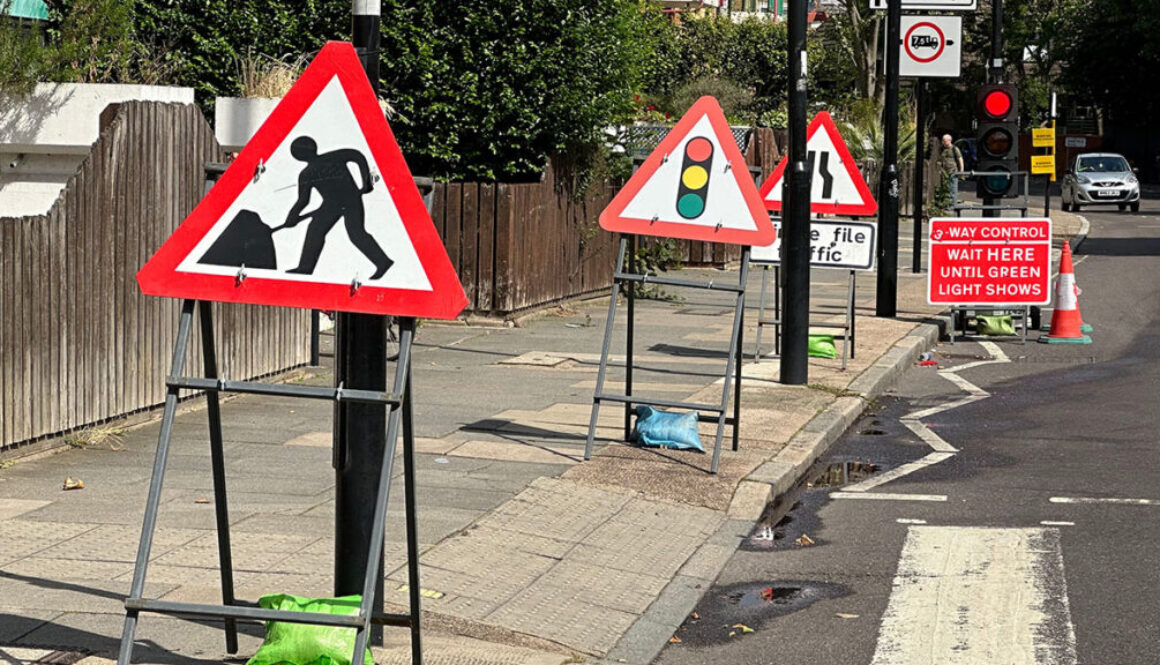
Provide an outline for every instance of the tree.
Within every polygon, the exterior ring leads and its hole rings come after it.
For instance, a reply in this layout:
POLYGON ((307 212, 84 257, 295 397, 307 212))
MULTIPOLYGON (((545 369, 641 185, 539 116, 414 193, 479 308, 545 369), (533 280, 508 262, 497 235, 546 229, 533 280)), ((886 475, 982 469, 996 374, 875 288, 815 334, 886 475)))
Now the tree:
POLYGON ((1066 0, 1061 15, 1056 49, 1067 64, 1062 70, 1063 79, 1079 101, 1102 107, 1117 125, 1143 127, 1151 124, 1160 110, 1160 89, 1156 85, 1156 73, 1160 68, 1160 0, 1066 0))

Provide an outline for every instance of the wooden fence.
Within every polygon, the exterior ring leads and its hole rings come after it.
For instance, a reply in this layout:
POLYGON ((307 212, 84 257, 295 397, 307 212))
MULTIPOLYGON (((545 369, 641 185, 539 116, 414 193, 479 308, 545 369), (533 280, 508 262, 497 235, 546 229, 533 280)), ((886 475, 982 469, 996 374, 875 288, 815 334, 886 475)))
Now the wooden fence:
MULTIPOLYGON (((468 308, 478 313, 499 315, 605 290, 610 286, 619 236, 600 229, 597 218, 617 190, 605 182, 578 201, 560 185, 550 165, 540 182, 519 184, 487 183, 436 183, 432 216, 469 299, 468 308)), ((740 259, 740 247, 716 243, 679 241, 675 253, 688 265, 723 264, 740 259)), ((753 133, 746 154, 747 161, 769 175, 779 155, 772 131, 766 130, 753 133)))
MULTIPOLYGON (((102 134, 47 216, 0 218, 0 449, 161 404, 176 334, 179 306, 176 300, 142 296, 134 275, 203 195, 203 164, 224 157, 200 111, 192 106, 134 102, 111 107, 102 116, 102 134)), ((306 311, 215 304, 219 364, 225 375, 235 379, 256 377, 306 363, 309 351, 309 319, 306 311)), ((194 350, 187 360, 190 373, 201 370, 201 354, 194 350)))

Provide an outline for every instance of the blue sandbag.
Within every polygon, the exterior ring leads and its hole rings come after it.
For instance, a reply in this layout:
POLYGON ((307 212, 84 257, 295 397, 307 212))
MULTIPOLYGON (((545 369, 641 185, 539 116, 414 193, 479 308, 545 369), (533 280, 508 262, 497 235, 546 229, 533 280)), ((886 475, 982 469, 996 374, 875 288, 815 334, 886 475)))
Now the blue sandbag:
POLYGON ((704 451, 698 432, 698 412, 674 413, 662 411, 649 406, 640 405, 635 408, 637 418, 631 440, 642 446, 668 448, 672 449, 704 451))

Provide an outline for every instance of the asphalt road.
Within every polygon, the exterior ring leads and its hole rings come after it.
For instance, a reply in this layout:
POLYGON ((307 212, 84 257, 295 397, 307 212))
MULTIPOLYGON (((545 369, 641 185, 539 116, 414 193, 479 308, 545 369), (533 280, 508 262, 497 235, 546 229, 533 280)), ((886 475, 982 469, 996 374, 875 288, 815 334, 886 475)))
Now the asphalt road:
POLYGON ((1160 279, 1160 202, 1146 199, 1139 214, 1084 209, 1092 230, 1076 254, 1083 318, 1094 327, 1091 346, 1054 346, 994 338, 990 347, 974 341, 940 345, 935 356, 943 368, 911 367, 891 397, 885 398, 831 449, 827 462, 870 461, 880 468, 869 480, 934 453, 943 460, 876 486, 816 487, 803 491, 771 541, 751 540, 752 548, 737 552, 687 624, 656 661, 662 665, 715 663, 871 664, 875 665, 1036 663, 1142 665, 1160 662, 1160 627, 1156 599, 1160 591, 1160 421, 1160 279), (833 493, 912 496, 890 499, 834 498, 833 493), (975 389, 976 401, 938 412, 975 389), (804 532, 817 544, 805 547, 793 543, 804 532), (945 444, 956 451, 938 455, 936 448, 945 444))

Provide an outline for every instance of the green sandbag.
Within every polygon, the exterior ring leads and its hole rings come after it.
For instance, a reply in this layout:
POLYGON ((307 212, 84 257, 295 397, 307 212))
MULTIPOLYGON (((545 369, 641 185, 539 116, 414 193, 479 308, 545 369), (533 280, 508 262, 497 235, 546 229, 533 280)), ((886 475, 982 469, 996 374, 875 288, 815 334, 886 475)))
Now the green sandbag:
POLYGON ((833 335, 813 334, 808 336, 808 356, 812 357, 827 358, 832 359, 837 357, 837 353, 833 335))
MULTIPOLYGON (((266 623, 266 636, 262 645, 246 665, 351 665, 357 629, 272 621, 266 623)), ((285 594, 268 594, 258 599, 261 608, 353 616, 358 615, 362 596, 356 595, 333 598, 312 599, 285 594)), ((369 649, 365 652, 364 665, 375 665, 369 649)))
POLYGON ((1013 324, 1013 317, 1010 315, 976 315, 976 333, 979 335, 996 336, 1011 335, 1016 335, 1013 324))

